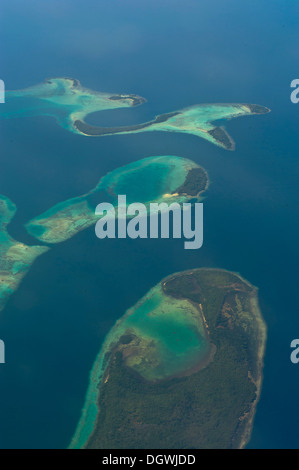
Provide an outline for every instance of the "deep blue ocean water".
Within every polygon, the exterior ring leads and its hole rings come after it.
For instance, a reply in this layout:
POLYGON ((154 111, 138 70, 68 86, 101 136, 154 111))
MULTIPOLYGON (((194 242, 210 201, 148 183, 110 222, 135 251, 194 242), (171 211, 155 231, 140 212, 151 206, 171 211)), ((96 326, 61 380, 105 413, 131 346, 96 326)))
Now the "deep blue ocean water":
POLYGON ((204 266, 219 267, 239 272, 259 289, 260 304, 268 328, 263 387, 249 448, 297 448, 299 367, 290 362, 290 341, 299 336, 298 245, 299 148, 298 127, 299 106, 290 102, 290 81, 296 77, 298 58, 298 6, 295 2, 258 0, 156 1, 133 0, 108 2, 101 0, 47 0, 2 0, 0 7, 0 75, 8 89, 18 89, 38 83, 47 77, 69 76, 79 79, 84 86, 98 90, 139 94, 149 100, 142 107, 111 111, 90 117, 90 122, 111 125, 142 122, 162 113, 203 102, 248 102, 271 107, 272 114, 240 118, 225 125, 237 144, 236 152, 228 152, 192 135, 157 133, 89 138, 68 133, 48 117, 0 121, 1 154, 0 173, 0 192, 13 200, 19 209, 9 232, 22 241, 33 242, 22 227, 23 223, 60 201, 83 193, 94 187, 102 175, 119 166, 151 155, 177 155, 192 159, 208 170, 211 182, 204 204, 204 246, 199 250, 183 250, 183 240, 97 240, 92 228, 57 246, 37 260, 0 317, 0 338, 5 341, 7 363, 0 368, 0 447, 62 448, 68 445, 77 424, 87 387, 89 373, 104 336, 119 317, 163 277, 180 270, 204 266))

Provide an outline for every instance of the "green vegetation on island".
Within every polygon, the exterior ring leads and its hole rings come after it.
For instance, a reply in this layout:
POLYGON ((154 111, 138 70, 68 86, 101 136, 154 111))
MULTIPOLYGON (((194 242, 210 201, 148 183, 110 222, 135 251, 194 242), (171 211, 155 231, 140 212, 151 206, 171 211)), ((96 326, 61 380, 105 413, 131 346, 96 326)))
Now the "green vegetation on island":
POLYGON ((188 202, 206 189, 208 184, 208 176, 205 170, 189 159, 173 156, 156 156, 145 158, 116 169, 101 178, 97 186, 88 193, 57 204, 50 209, 31 220, 25 225, 29 234, 41 241, 47 243, 58 243, 66 240, 97 222, 99 216, 95 214, 96 205, 103 202, 110 202, 115 208, 117 217, 117 195, 126 195, 127 205, 134 202, 143 203, 148 209, 151 203, 157 203, 166 202, 170 204, 174 202, 181 203, 188 202))
POLYGON ((0 109, 0 118, 43 116, 50 116, 55 118, 58 124, 65 129, 78 134, 89 136, 102 136, 116 134, 129 134, 150 131, 179 132, 195 135, 228 150, 233 150, 235 146, 234 142, 224 128, 213 124, 213 122, 248 115, 269 113, 269 109, 263 106, 254 104, 228 103, 200 104, 156 116, 153 120, 147 122, 129 126, 106 127, 94 126, 87 123, 86 119, 89 114, 106 110, 140 105, 144 103, 146 99, 134 94, 109 93, 99 92, 82 87, 78 80, 70 78, 51 78, 42 83, 23 90, 11 91, 6 92, 6 105, 0 109))
POLYGON ((16 207, 7 197, 0 195, 0 279, 0 312, 5 307, 6 303, 13 292, 15 292, 23 278, 36 258, 47 251, 50 248, 43 246, 29 246, 15 240, 7 233, 7 226, 15 215, 16 207))
POLYGON ((145 102, 145 99, 135 94, 120 94, 99 92, 91 90, 82 86, 78 80, 70 78, 50 78, 41 83, 22 90, 10 91, 6 91, 6 105, 0 108, 0 118, 28 117, 39 116, 49 116, 54 117, 59 125, 72 132, 78 133, 74 125, 75 121, 84 119, 88 114, 100 111, 125 107, 137 106, 145 102))
MULTIPOLYGON (((52 244, 64 241, 85 229, 96 223, 99 217, 95 215, 96 204, 91 200, 95 196, 104 197, 116 207, 117 201, 117 195, 127 193, 127 203, 138 201, 143 202, 148 207, 151 202, 186 202, 205 190, 208 184, 206 171, 190 160, 173 156, 162 156, 160 157, 149 157, 117 169, 104 176, 96 187, 87 194, 62 202, 30 221, 25 225, 29 234, 44 243, 52 244)), ((16 207, 7 197, 0 195, 0 311, 2 310, 12 293, 16 291, 21 281, 37 257, 49 250, 49 246, 30 246, 12 239, 7 232, 7 226, 15 215, 16 207)), ((104 202, 100 199, 97 203, 104 202)))
POLYGON ((178 132, 192 134, 207 140, 227 150, 234 150, 235 145, 233 140, 223 127, 213 125, 213 121, 224 120, 228 120, 233 118, 247 115, 262 114, 269 113, 269 109, 260 105, 231 103, 204 104, 195 105, 176 111, 157 116, 151 121, 144 123, 130 126, 116 127, 102 127, 90 125, 83 120, 75 120, 74 125, 78 132, 88 136, 101 136, 115 134, 127 134, 151 131, 178 132))
POLYGON ((266 329, 258 305, 257 290, 238 274, 218 269, 205 269, 201 268, 175 274, 163 280, 154 290, 163 296, 163 308, 159 308, 159 319, 163 318, 163 310, 170 319, 172 311, 180 312, 181 321, 185 318, 184 328, 157 328, 157 303, 153 302, 153 289, 119 320, 109 334, 95 363, 81 421, 70 447, 80 447, 110 449, 152 449, 159 448, 178 449, 241 448, 245 446, 250 437, 256 406, 260 395, 266 334, 266 329), (146 370, 154 370, 160 360, 171 373, 162 377, 146 377, 146 370), (195 353, 187 333, 188 328, 191 336, 197 332, 202 341, 198 351, 202 350, 202 354, 195 353), (147 329, 152 321, 155 334, 151 338, 141 319, 146 317, 147 329), (173 344, 172 355, 168 355, 165 346, 173 344), (185 359, 185 370, 177 366, 183 364, 185 359), (141 307, 145 316, 140 318, 141 307), (92 416, 95 421, 92 429, 92 416))

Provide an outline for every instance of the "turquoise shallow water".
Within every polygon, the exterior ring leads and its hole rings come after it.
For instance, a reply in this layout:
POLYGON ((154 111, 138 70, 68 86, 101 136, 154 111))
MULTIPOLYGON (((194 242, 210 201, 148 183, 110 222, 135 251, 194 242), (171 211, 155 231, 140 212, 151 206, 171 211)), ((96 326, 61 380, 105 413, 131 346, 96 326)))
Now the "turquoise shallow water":
POLYGON ((145 168, 143 167, 135 172, 127 173, 119 178, 117 182, 111 181, 111 187, 116 194, 127 195, 127 202, 129 203, 139 201, 144 202, 153 200, 160 196, 164 193, 167 186, 164 182, 169 172, 169 169, 166 164, 157 166, 153 164, 145 168))
POLYGON ((141 373, 144 377, 152 380, 175 374, 186 370, 193 366, 206 354, 209 349, 208 344, 198 312, 192 305, 185 301, 181 301, 171 302, 169 298, 165 298, 161 293, 161 287, 153 289, 145 300, 141 301, 139 305, 134 312, 124 322, 123 328, 132 328, 137 331, 139 335, 155 340, 157 344, 156 348, 161 359, 160 364, 152 368, 147 366, 141 373))
POLYGON ((163 295, 160 285, 154 288, 132 308, 128 310, 123 319, 120 320, 109 335, 113 341, 128 330, 132 330, 138 336, 155 342, 155 352, 154 356, 159 358, 159 364, 149 362, 146 367, 139 367, 138 363, 130 365, 137 370, 145 378, 152 380, 168 377, 186 370, 193 366, 205 355, 208 349, 208 342, 205 336, 203 326, 198 311, 187 301, 183 300, 179 301, 163 295))
POLYGON ((132 334, 138 337, 141 341, 137 351, 127 357, 126 364, 141 375, 144 379, 154 381, 171 377, 187 371, 200 363, 209 354, 211 346, 206 336, 202 320, 198 310, 187 300, 178 300, 163 294, 162 288, 160 284, 153 288, 118 320, 107 336, 97 357, 90 375, 90 380, 82 415, 70 445, 71 448, 82 448, 87 441, 93 429, 99 409, 98 396, 98 389, 103 382, 110 352, 124 334, 132 334))
POLYGON ((128 167, 117 169, 103 178, 98 188, 103 188, 107 190, 112 190, 114 194, 127 195, 127 202, 145 202, 159 200, 166 193, 171 193, 183 184, 189 169, 195 166, 194 162, 174 156, 168 156, 164 157, 158 157, 155 159, 147 159, 130 164, 128 167))
POLYGON ((28 98, 16 96, 13 95, 13 92, 8 92, 6 95, 6 100, 5 107, 1 107, 0 112, 0 117, 9 118, 29 117, 42 116, 47 116, 56 119, 60 122, 67 126, 67 117, 69 113, 75 111, 76 107, 74 106, 59 106, 54 103, 48 101, 46 102, 34 97, 28 97, 28 98))
POLYGON ((137 203, 143 203, 148 209, 152 202, 158 203, 163 201, 178 202, 185 202, 193 198, 175 193, 169 200, 169 195, 183 184, 190 169, 198 166, 190 160, 173 156, 157 156, 142 159, 116 169, 101 178, 97 186, 85 194, 59 203, 45 212, 26 222, 25 226, 28 233, 43 242, 52 244, 64 241, 90 226, 95 224, 100 216, 95 213, 99 202, 104 204, 109 201, 114 212, 118 217, 118 204, 123 204, 117 200, 119 195, 126 197, 126 207, 132 202, 137 203))
POLYGON ((5 107, 1 107, 0 112, 0 119, 40 116, 40 117, 49 116, 54 117, 59 125, 72 132, 77 132, 73 124, 78 119, 83 119, 88 114, 92 112, 131 106, 132 102, 130 98, 122 97, 115 99, 115 94, 114 96, 108 93, 93 91, 87 89, 81 86, 79 82, 70 78, 54 77, 33 85, 27 88, 13 91, 8 89, 5 99, 5 107))

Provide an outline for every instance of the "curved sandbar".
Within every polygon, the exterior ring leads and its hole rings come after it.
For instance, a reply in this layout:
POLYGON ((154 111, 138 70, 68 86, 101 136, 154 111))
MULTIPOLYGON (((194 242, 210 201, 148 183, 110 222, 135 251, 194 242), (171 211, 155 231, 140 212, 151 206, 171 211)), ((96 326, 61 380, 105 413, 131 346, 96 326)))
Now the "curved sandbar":
POLYGON ((208 184, 208 177, 206 171, 189 159, 173 156, 150 157, 128 164, 113 171, 101 178, 97 186, 89 192, 81 196, 73 198, 58 204, 49 210, 29 221, 26 225, 27 232, 42 242, 51 243, 56 243, 64 241, 70 238, 80 231, 96 223, 99 218, 95 213, 95 206, 102 202, 111 202, 117 210, 117 195, 127 195, 127 205, 133 202, 141 202, 148 208, 150 203, 171 202, 188 202, 206 189, 208 184))
POLYGON ((257 402, 260 395, 266 334, 266 329, 258 305, 256 289, 238 274, 218 269, 195 269, 170 276, 163 280, 121 318, 107 336, 90 375, 90 383, 80 421, 70 446, 74 448, 174 448, 242 448, 249 440, 257 402), (199 340, 196 351, 192 339, 197 333, 199 340), (169 322, 168 327, 161 328, 160 321, 169 322), (174 326, 178 318, 181 323, 178 329, 174 326), (169 344, 173 346, 168 356, 167 351, 169 344), (189 343, 185 342, 189 331, 189 343))
POLYGON ((0 281, 0 312, 4 307, 11 294, 17 289, 22 279, 28 271, 36 258, 40 255, 46 252, 49 248, 44 246, 28 246, 11 238, 7 232, 7 226, 14 216, 16 211, 16 206, 6 197, 0 194, 0 281))
POLYGON ((78 80, 70 78, 49 78, 42 83, 22 90, 12 91, 6 91, 6 105, 0 108, 0 118, 26 117, 39 116, 50 116, 56 118, 57 122, 64 128, 73 132, 77 132, 74 123, 77 120, 83 120, 88 114, 99 111, 124 107, 136 106, 145 102, 146 100, 138 95, 130 94, 121 94, 98 92, 82 87, 78 80))
POLYGON ((154 120, 137 125, 118 127, 112 127, 108 128, 89 125, 83 120, 75 120, 74 125, 79 133, 89 136, 101 136, 115 134, 125 134, 138 133, 148 131, 155 131, 178 132, 192 134, 205 139, 215 144, 228 150, 234 150, 235 144, 233 140, 223 127, 213 125, 213 122, 219 120, 228 120, 233 118, 247 115, 264 114, 270 111, 268 108, 258 105, 250 104, 232 104, 228 103, 222 104, 206 104, 196 105, 177 111, 157 116, 154 120))

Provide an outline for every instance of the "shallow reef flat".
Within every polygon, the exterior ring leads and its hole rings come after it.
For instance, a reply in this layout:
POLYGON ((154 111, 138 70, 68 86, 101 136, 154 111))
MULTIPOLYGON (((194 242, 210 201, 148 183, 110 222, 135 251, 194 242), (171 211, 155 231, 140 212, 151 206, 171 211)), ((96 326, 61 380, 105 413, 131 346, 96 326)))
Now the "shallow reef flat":
POLYGON ((136 106, 146 101, 145 99, 133 94, 118 94, 98 92, 82 87, 78 80, 70 78, 51 78, 41 83, 22 90, 12 91, 6 91, 6 104, 0 108, 0 118, 28 117, 39 116, 49 116, 54 117, 61 126, 70 131, 77 132, 74 123, 77 120, 83 120, 88 114, 99 111, 124 107, 136 106))
POLYGON ((214 125, 213 122, 231 119, 242 116, 269 113, 269 109, 263 106, 254 104, 230 103, 198 104, 180 110, 158 115, 151 121, 131 126, 111 127, 101 127, 88 124, 86 120, 89 114, 106 110, 141 105, 147 100, 135 94, 113 93, 107 93, 90 90, 81 86, 78 80, 70 78, 51 78, 40 84, 21 90, 6 92, 6 105, 0 108, 0 118, 43 116, 49 116, 54 117, 59 125, 72 132, 87 136, 103 136, 117 134, 129 134, 152 131, 177 132, 195 135, 228 150, 232 150, 236 147, 234 141, 222 126, 214 125))
POLYGON ((126 195, 127 205, 133 202, 141 202, 148 208, 150 203, 171 202, 188 202, 206 189, 208 184, 208 177, 205 170, 189 159, 173 156, 156 156, 145 158, 116 169, 101 178, 97 186, 89 192, 81 196, 59 203, 49 210, 29 221, 26 225, 28 233, 44 243, 58 243, 66 240, 97 222, 99 215, 95 215, 95 207, 102 202, 110 202, 115 209, 116 217, 118 212, 117 201, 118 195, 126 195))
POLYGON ((228 150, 234 150, 235 144, 233 140, 222 126, 213 125, 213 121, 224 120, 228 120, 237 117, 249 115, 268 113, 270 110, 264 106, 249 104, 232 104, 228 103, 220 104, 200 104, 189 107, 173 112, 156 116, 154 120, 139 125, 109 128, 92 126, 81 120, 75 121, 74 126, 80 133, 90 136, 99 136, 115 134, 127 134, 151 131, 177 132, 191 134, 206 139, 206 140, 228 150))
POLYGON ((129 309, 126 313, 110 332, 103 347, 105 353, 114 351, 115 346, 117 351, 121 351, 124 359, 124 364, 132 369, 145 379, 151 381, 158 381, 192 371, 194 367, 198 368, 202 364, 206 364, 207 357, 211 358, 210 354, 212 347, 207 338, 204 323, 195 305, 185 299, 176 299, 165 295, 160 283, 153 288, 133 307, 129 309))
POLYGON ((43 246, 29 246, 15 240, 10 237, 7 231, 7 226, 14 216, 16 209, 15 205, 5 196, 0 195, 0 279, 0 312, 4 308, 6 303, 13 292, 18 288, 19 284, 30 268, 35 259, 42 254, 46 252, 50 248, 43 246))
POLYGON ((243 448, 250 437, 256 406, 260 395, 266 335, 266 328, 258 304, 257 289, 238 274, 223 270, 201 268, 174 274, 164 279, 150 291, 116 323, 105 339, 90 376, 90 383, 80 421, 71 443, 70 448, 139 448, 143 449, 168 448, 243 448))

